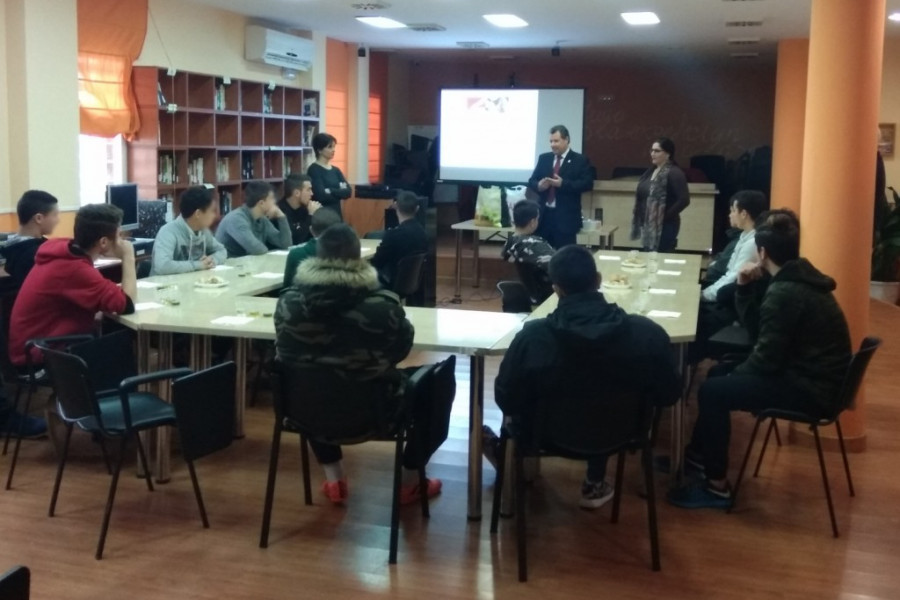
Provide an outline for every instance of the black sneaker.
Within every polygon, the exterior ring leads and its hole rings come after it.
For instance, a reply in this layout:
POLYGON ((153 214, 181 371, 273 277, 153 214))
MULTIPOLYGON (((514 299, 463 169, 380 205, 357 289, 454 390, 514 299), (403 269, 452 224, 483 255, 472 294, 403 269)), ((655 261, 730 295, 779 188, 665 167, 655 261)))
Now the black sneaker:
POLYGON ((47 424, 46 419, 24 415, 12 411, 7 417, 4 423, 0 424, 0 434, 4 434, 10 433, 13 437, 20 436, 25 439, 37 439, 47 436, 47 424))
POLYGON ((601 507, 614 497, 614 487, 605 481, 597 482, 592 482, 585 480, 582 485, 580 507, 588 509, 596 509, 601 507))

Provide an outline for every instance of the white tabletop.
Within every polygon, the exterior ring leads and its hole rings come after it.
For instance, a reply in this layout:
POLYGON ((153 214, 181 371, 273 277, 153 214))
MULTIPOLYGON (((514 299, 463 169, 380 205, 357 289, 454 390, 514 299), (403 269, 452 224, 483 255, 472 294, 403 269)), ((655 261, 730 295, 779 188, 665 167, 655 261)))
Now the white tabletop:
MULTIPOLYGON (((482 231, 500 233, 514 233, 514 227, 498 227, 487 225, 477 225, 473 219, 451 225, 451 229, 455 230, 472 231, 482 231)), ((584 230, 577 232, 580 233, 602 236, 607 236, 611 233, 615 232, 618 228, 617 226, 611 226, 603 225, 593 230, 584 230)))

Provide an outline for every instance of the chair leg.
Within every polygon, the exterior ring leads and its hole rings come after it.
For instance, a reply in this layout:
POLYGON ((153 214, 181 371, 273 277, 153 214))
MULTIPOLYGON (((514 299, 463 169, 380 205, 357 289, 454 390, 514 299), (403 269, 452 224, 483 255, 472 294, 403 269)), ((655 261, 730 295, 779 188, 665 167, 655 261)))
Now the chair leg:
POLYGON ((656 507, 654 473, 652 453, 651 447, 647 446, 642 451, 642 459, 647 497, 648 522, 651 548, 651 563, 653 572, 661 570, 656 507))
MULTIPOLYGON (((20 382, 17 386, 14 400, 11 409, 11 415, 19 410, 19 403, 23 386, 20 382)), ((3 446, 2 455, 7 455, 10 440, 12 432, 11 429, 7 429, 3 446)), ((23 414, 27 414, 27 408, 30 401, 31 387, 29 384, 29 391, 28 396, 29 400, 26 400, 26 408, 23 414)), ((21 427, 24 423, 24 419, 20 426, 19 437, 21 437, 21 427)))
POLYGON ((856 496, 852 480, 849 463, 841 427, 839 420, 835 420, 835 423, 845 471, 850 495, 852 497, 856 496))
POLYGON ((775 434, 776 442, 778 447, 782 447, 782 442, 779 430, 777 423, 775 419, 772 419, 773 425, 773 429, 775 434))
POLYGON ((430 518, 429 498, 427 492, 428 486, 428 482, 426 474, 425 466, 421 465, 418 469, 419 480, 420 498, 422 517, 427 519, 430 518))
POLYGON ((112 475, 112 466, 106 446, 105 440, 102 436, 98 438, 98 443, 100 447, 103 458, 109 475, 112 475))
POLYGON ((726 512, 731 512, 735 506, 737 497, 743 478, 750 455, 761 423, 766 419, 763 418, 757 418, 741 466, 739 473, 732 491, 731 503, 726 512))
POLYGON ((621 451, 618 455, 617 459, 616 474, 616 478, 614 486, 614 493, 612 511, 610 522, 614 524, 618 522, 620 504, 624 475, 625 451, 621 451))
POLYGON ((500 512, 503 489, 504 488, 505 468, 506 461, 505 458, 508 447, 507 442, 508 438, 505 431, 501 430, 501 434, 498 446, 496 459, 497 463, 492 505, 490 529, 490 534, 496 534, 498 530, 500 512))
MULTIPOLYGON (((11 462, 6 484, 6 490, 11 489, 12 481, 20 450, 23 435, 24 419, 21 420, 19 431, 14 445, 13 456, 11 462)), ((22 411, 22 415, 27 415, 30 408, 30 404, 34 388, 33 384, 29 384, 24 407, 22 411)), ((17 388, 16 396, 11 410, 14 412, 18 411, 20 398, 22 389, 21 383, 17 388)), ((3 451, 3 455, 6 455, 11 434, 11 430, 7 430, 4 443, 3 451)))
POLYGON ((654 407, 654 413, 651 428, 650 437, 650 441, 651 445, 655 446, 657 440, 660 423, 662 414, 662 410, 658 407, 654 407))
POLYGON ((54 516, 54 515, 64 468, 66 462, 73 425, 66 423, 66 434, 63 445, 62 451, 59 458, 57 472, 51 497, 51 501, 48 513, 49 518, 54 516))
POLYGON ((760 451, 755 469, 753 475, 755 479, 758 475, 765 452, 767 448, 770 437, 774 430, 776 437, 776 441, 778 442, 778 446, 781 446, 780 439, 777 426, 776 419, 772 418, 766 433, 763 444, 760 451))
MULTIPOLYGON (((149 491, 154 491, 152 480, 152 474, 149 468, 141 439, 139 434, 135 434, 134 437, 136 441, 139 456, 144 474, 144 478, 149 491)), ((122 444, 122 449, 124 450, 127 444, 122 444)))
MULTIPOLYGON (((392 499, 389 553, 389 564, 397 564, 399 530, 399 518, 401 477, 402 465, 402 456, 404 436, 399 434, 396 439, 395 448, 394 475, 392 499)), ((423 495, 427 495, 425 490, 421 490, 423 495)))
POLYGON ((822 476, 833 534, 835 538, 839 537, 839 534, 835 516, 830 487, 827 476, 826 468, 817 425, 813 424, 811 428, 814 434, 819 462, 822 476))
POLYGON ((517 545, 518 567, 518 577, 520 582, 527 582, 527 532, 525 510, 525 490, 524 459, 520 453, 517 445, 514 463, 515 467, 516 511, 516 529, 517 545))
POLYGON ((301 466, 304 489, 304 500, 306 505, 312 505, 311 479, 309 453, 309 449, 308 442, 304 436, 301 436, 301 466))
POLYGON ((269 531, 272 509, 280 446, 281 430, 281 424, 277 418, 274 428, 272 446, 270 456, 270 460, 269 471, 267 481, 263 518, 259 546, 262 548, 267 548, 269 531))
POLYGON ((202 523, 204 528, 209 528, 209 524, 206 511, 201 492, 193 461, 188 460, 187 463, 195 495, 200 513, 202 523))
POLYGON ((119 477, 124 459, 128 438, 127 436, 123 436, 120 446, 118 459, 117 459, 110 486, 107 503, 105 508, 101 531, 95 556, 95 559, 101 560, 108 530, 119 477))

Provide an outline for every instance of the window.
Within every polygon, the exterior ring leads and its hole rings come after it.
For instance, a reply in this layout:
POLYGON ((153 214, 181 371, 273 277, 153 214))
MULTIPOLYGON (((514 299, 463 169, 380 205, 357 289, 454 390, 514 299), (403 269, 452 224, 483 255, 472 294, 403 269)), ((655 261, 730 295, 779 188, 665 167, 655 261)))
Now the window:
POLYGON ((79 138, 79 168, 80 190, 80 205, 105 202, 106 185, 110 183, 126 183, 125 155, 124 138, 120 135, 113 138, 105 138, 81 134, 79 138))

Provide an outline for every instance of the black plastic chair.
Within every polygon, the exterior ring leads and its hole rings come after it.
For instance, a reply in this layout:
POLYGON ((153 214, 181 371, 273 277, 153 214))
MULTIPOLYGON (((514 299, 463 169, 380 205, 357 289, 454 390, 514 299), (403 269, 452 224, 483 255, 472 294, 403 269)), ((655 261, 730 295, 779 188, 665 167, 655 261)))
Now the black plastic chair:
POLYGON ((503 312, 508 313, 528 313, 532 312, 533 306, 531 297, 526 287, 521 282, 515 281, 501 281, 497 283, 497 287, 500 292, 503 312))
POLYGON ((426 253, 419 253, 406 256, 402 258, 397 262, 392 280, 392 291, 403 299, 416 293, 421 288, 423 268, 426 257, 426 253))
MULTIPOLYGON (((408 381, 400 403, 396 402, 394 384, 379 380, 361 381, 350 379, 337 370, 318 366, 288 367, 276 359, 272 371, 275 420, 260 542, 260 548, 267 548, 282 431, 300 434, 302 471, 305 504, 312 505, 308 439, 336 445, 347 445, 373 441, 395 441, 394 473, 389 558, 390 565, 397 562, 399 523, 399 500, 403 445, 408 439, 417 439, 421 447, 425 442, 424 436, 416 437, 412 430, 409 410, 425 380, 437 365, 420 367, 408 381)), ((427 494, 421 493, 421 508, 423 517, 429 517, 427 494)), ((427 488, 423 460, 419 470, 419 485, 423 491, 427 488)))
MULTIPOLYGON (((74 426, 104 438, 120 440, 119 454, 114 467, 95 557, 98 561, 102 556, 118 482, 128 442, 135 439, 147 487, 152 492, 153 485, 143 446, 138 433, 147 430, 166 425, 176 425, 175 409, 156 395, 138 390, 138 386, 192 374, 189 369, 174 369, 125 378, 118 384, 118 396, 100 397, 96 394, 88 364, 80 356, 42 346, 37 346, 43 353, 45 365, 54 388, 58 413, 66 428, 66 435, 60 456, 48 516, 54 515, 71 436, 74 426)), ((93 342, 101 346, 109 342, 101 338, 93 342)))
POLYGON ((4 600, 28 600, 30 597, 30 570, 24 566, 16 566, 0 576, 0 597, 4 600))
POLYGON ((850 496, 855 496, 849 464, 839 419, 842 412, 852 406, 869 364, 875 352, 882 343, 878 337, 866 337, 862 342, 858 351, 850 360, 837 400, 834 412, 824 417, 815 416, 797 411, 791 411, 774 408, 755 412, 756 420, 732 494, 732 501, 729 512, 734 508, 745 471, 760 425, 767 419, 771 419, 759 456, 753 476, 757 476, 771 434, 778 419, 805 424, 809 426, 813 433, 834 537, 839 535, 819 433, 819 427, 835 424, 850 496))
POLYGON ((510 439, 514 442, 513 464, 515 469, 516 531, 519 581, 527 581, 527 560, 524 461, 525 457, 552 456, 578 460, 618 455, 611 522, 617 522, 622 488, 625 452, 640 450, 646 489, 652 570, 659 571, 660 567, 652 450, 650 434, 655 411, 652 400, 642 389, 646 382, 625 380, 628 369, 618 361, 608 356, 600 360, 590 357, 572 357, 573 361, 582 363, 570 365, 574 371, 592 364, 591 377, 598 382, 596 394, 587 396, 577 387, 584 382, 571 377, 560 377, 560 390, 551 398, 540 399, 531 417, 510 415, 501 430, 491 521, 491 534, 497 533, 505 470, 505 455, 510 439))
POLYGON ((175 380, 172 386, 173 402, 182 455, 187 464, 204 527, 209 527, 207 515, 194 465, 194 461, 230 446, 234 438, 236 364, 230 361, 175 380))
POLYGON ((553 290, 546 271, 527 263, 516 263, 516 269, 520 280, 527 290, 532 300, 533 304, 540 304, 553 294, 553 290))

